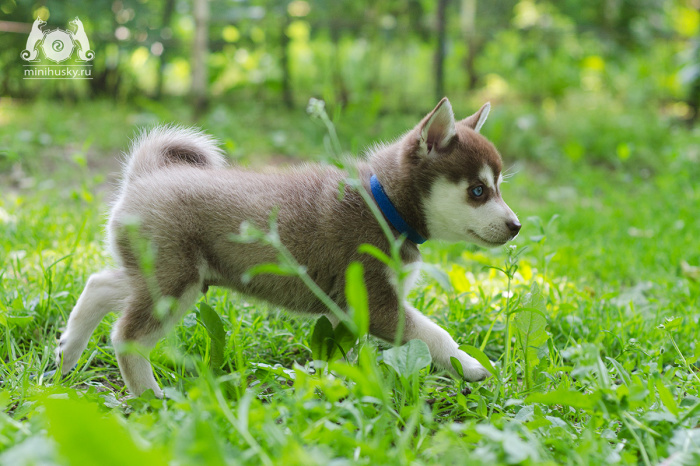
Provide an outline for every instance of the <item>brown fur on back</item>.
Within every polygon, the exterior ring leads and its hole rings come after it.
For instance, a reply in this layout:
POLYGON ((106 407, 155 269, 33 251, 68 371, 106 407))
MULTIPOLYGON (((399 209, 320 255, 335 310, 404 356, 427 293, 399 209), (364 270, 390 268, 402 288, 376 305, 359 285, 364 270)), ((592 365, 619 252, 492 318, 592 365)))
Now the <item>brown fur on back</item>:
MULTIPOLYGON (((225 286, 298 312, 322 313, 328 310, 296 277, 271 275, 257 276, 248 283, 241 281, 242 274, 255 265, 277 261, 277 252, 267 245, 234 242, 231 237, 239 232, 242 222, 249 221, 259 228, 267 229, 271 214, 276 210, 276 220, 281 241, 296 259, 306 267, 308 274, 341 308, 345 307, 345 270, 352 261, 363 262, 371 307, 380 308, 395 305, 397 298, 388 290, 386 267, 370 256, 358 253, 358 247, 364 243, 372 244, 389 253, 389 243, 359 192, 348 189, 339 200, 339 185, 348 175, 331 167, 308 167, 283 173, 263 174, 237 169, 219 170, 182 166, 170 166, 127 184, 112 214, 109 227, 115 240, 113 247, 116 257, 132 274, 141 275, 123 219, 138 218, 141 234, 150 241, 156 252, 156 276, 162 294, 177 297, 189 286, 201 280, 206 285, 225 286)), ((403 247, 403 254, 407 261, 419 260, 417 247, 408 241, 403 247)), ((366 190, 372 168, 361 163, 359 172, 366 190)))

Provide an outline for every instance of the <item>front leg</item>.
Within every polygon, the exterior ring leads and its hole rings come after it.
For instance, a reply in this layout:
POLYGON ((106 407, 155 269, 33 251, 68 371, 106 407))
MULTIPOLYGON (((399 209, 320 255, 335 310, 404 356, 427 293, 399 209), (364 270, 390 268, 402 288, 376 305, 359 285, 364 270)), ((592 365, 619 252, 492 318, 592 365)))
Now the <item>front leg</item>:
MULTIPOLYGON (((450 357, 454 357, 461 363, 464 377, 467 381, 474 382, 483 380, 492 375, 478 361, 461 350, 450 334, 404 300, 405 322, 402 338, 402 344, 414 339, 420 339, 427 344, 433 361, 437 366, 457 375, 451 363, 450 357)), ((370 333, 375 336, 391 343, 395 342, 398 329, 399 313, 399 299, 396 293, 388 293, 387 289, 395 289, 388 278, 390 274, 386 273, 373 275, 369 273, 365 276, 369 295, 370 313, 370 333)), ((404 285, 406 291, 411 288, 410 284, 414 281, 417 274, 404 285)), ((367 265, 366 270, 371 271, 371 267, 367 265)))
POLYGON ((404 342, 414 339, 420 339, 427 344, 434 363, 438 366, 456 374, 449 358, 454 357, 461 362, 465 379, 470 382, 482 381, 491 375, 479 362, 460 349, 448 332, 436 324, 416 309, 405 302, 405 326, 403 338, 404 342))

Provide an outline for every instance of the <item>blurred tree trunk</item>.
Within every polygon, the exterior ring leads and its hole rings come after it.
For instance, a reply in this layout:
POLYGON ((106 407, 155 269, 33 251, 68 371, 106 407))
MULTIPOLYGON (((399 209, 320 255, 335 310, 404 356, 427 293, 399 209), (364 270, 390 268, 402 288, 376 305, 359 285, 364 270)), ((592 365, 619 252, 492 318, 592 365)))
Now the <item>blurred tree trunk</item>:
POLYGON ((119 64, 121 60, 122 51, 117 47, 114 54, 116 55, 105 61, 104 67, 100 70, 97 66, 93 67, 93 79, 89 80, 90 91, 93 96, 107 96, 115 99, 119 97, 119 93, 123 71, 119 69, 119 64))
POLYGON ((336 103, 343 107, 347 105, 349 101, 349 93, 343 76, 340 53, 340 26, 332 18, 329 25, 331 41, 333 45, 333 55, 331 59, 332 77, 336 90, 336 103))
POLYGON ((193 0, 193 9, 195 26, 194 39, 192 51, 192 80, 191 95, 195 118, 197 118, 201 115, 208 105, 207 92, 207 82, 208 76, 207 69, 209 9, 208 0, 193 0))
POLYGON ((290 24, 290 19, 289 14, 285 11, 283 14, 284 19, 282 25, 280 38, 281 56, 282 78, 281 87, 282 85, 283 100, 286 107, 290 109, 294 108, 294 101, 291 86, 291 78, 289 58, 289 37, 287 34, 287 30, 290 24))
MULTIPOLYGON (((156 90, 156 99, 160 99, 162 95, 164 78, 164 73, 167 62, 167 56, 169 53, 169 48, 164 45, 163 50, 159 57, 159 61, 156 90)), ((161 40, 164 44, 164 38, 162 33, 166 28, 170 28, 170 24, 175 3, 175 0, 166 0, 164 3, 161 30, 161 40)))
POLYGON ((475 60, 477 55, 478 49, 476 29, 476 18, 477 0, 462 0, 461 4, 460 19, 460 26, 467 48, 467 55, 465 59, 465 67, 468 77, 468 82, 467 89, 471 90, 475 89, 478 81, 478 76, 475 67, 475 60))
POLYGON ((449 0, 439 0, 437 8, 437 47, 435 57, 435 86, 436 100, 440 100, 444 95, 444 63, 446 52, 446 8, 449 0))
POLYGON ((105 56, 99 59, 104 61, 104 66, 93 65, 92 79, 88 81, 90 88, 90 92, 92 96, 107 96, 117 99, 122 77, 122 72, 119 68, 122 52, 120 47, 116 47, 110 51, 110 45, 115 43, 116 40, 113 31, 115 31, 119 25, 116 20, 116 16, 111 14, 111 26, 109 29, 110 33, 103 36, 99 36, 99 40, 101 39, 105 56))
MULTIPOLYGON (((691 66, 694 71, 691 77, 687 102, 691 110, 689 125, 694 126, 700 119, 700 33, 698 33, 691 44, 691 56, 689 66, 691 66)), ((696 6, 696 8, 700 14, 700 6, 696 6)))
POLYGON ((691 66, 695 66, 695 71, 690 83, 690 87, 687 102, 690 108, 691 112, 689 123, 692 126, 696 124, 700 119, 700 36, 698 38, 694 48, 693 61, 691 66))

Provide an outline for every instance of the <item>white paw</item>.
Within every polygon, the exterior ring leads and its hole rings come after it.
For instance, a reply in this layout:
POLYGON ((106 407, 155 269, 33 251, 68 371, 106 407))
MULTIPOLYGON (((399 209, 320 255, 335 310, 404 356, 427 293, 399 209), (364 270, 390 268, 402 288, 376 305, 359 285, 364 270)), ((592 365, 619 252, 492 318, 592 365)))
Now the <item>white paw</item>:
POLYGON ((457 355, 455 357, 461 362, 462 366, 464 379, 470 382, 475 382, 483 380, 493 375, 475 359, 463 351, 459 350, 457 355))
POLYGON ((59 343, 55 351, 56 363, 61 369, 62 375, 64 375, 71 371, 77 363, 84 348, 84 345, 68 338, 68 333, 64 333, 64 335, 60 338, 59 343))

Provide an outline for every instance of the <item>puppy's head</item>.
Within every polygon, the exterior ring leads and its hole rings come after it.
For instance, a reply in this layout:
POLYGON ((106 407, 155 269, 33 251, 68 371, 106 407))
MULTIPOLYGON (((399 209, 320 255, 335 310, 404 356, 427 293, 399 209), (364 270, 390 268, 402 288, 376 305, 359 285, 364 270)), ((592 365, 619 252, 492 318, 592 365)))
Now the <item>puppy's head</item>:
POLYGON ((445 97, 416 127, 405 136, 401 163, 410 174, 411 182, 421 200, 424 223, 430 238, 452 241, 466 240, 485 247, 500 246, 516 237, 521 227, 517 217, 501 197, 500 185, 503 179, 501 157, 493 145, 479 132, 489 112, 490 104, 486 104, 474 114, 456 122, 449 102, 445 97))

